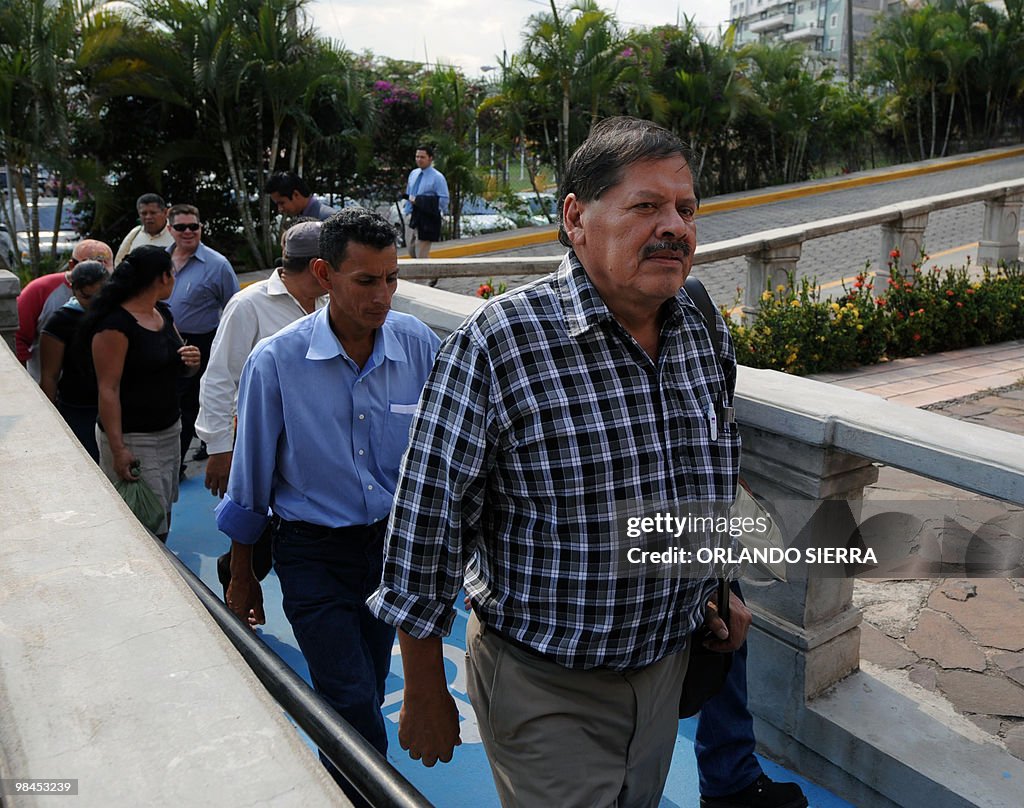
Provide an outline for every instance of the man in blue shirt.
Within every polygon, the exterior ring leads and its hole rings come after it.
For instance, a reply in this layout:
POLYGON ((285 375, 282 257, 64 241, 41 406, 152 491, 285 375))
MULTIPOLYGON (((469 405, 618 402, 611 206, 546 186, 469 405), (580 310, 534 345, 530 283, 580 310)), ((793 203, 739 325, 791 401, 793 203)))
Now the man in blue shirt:
POLYGON ((302 177, 293 172, 277 172, 270 177, 265 186, 265 190, 281 215, 289 217, 308 217, 323 221, 335 213, 336 209, 326 204, 316 197, 302 177))
POLYGON ((174 246, 167 248, 171 255, 175 278, 174 290, 168 301, 176 326, 187 344, 199 346, 201 357, 200 372, 179 382, 179 401, 182 422, 180 475, 184 475, 186 454, 194 436, 194 426, 198 415, 200 382, 208 363, 213 341, 223 308, 240 287, 236 274, 226 257, 202 243, 202 225, 198 208, 188 204, 177 204, 170 209, 168 219, 174 246))
POLYGON ((430 144, 422 144, 417 147, 415 154, 416 169, 412 169, 407 182, 405 211, 408 217, 406 228, 406 240, 410 258, 428 258, 432 242, 440 240, 442 215, 448 211, 449 191, 444 175, 433 167, 434 151, 430 144))
POLYGON ((380 582, 385 529, 414 412, 440 340, 417 318, 389 310, 397 284, 398 262, 394 229, 381 215, 353 207, 330 217, 321 227, 320 255, 311 268, 329 295, 329 305, 258 343, 242 370, 238 401, 238 424, 227 494, 217 510, 218 527, 232 539, 231 580, 227 593, 228 607, 252 625, 265 622, 260 587, 251 569, 252 546, 271 519, 274 527, 274 563, 282 588, 284 610, 308 664, 315 689, 383 755, 388 744, 381 711, 395 630, 371 615, 364 601, 380 582))

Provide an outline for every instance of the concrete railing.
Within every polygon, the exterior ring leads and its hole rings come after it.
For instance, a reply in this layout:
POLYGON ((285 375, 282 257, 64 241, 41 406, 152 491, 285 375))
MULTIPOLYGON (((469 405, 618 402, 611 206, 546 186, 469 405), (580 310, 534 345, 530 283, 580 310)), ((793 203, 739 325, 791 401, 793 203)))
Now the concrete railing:
MULTIPOLYGON (((1007 807, 1019 804, 1024 764, 994 743, 979 742, 937 716, 932 710, 859 669, 860 613, 852 603, 853 579, 810 577, 746 591, 756 628, 751 634, 749 686, 757 737, 774 755, 858 805, 882 806, 1007 807)), ((775 502, 846 500, 855 515, 865 489, 877 476, 876 461, 970 491, 1015 503, 1024 503, 1024 437, 960 421, 953 430, 945 416, 899 405, 871 395, 772 371, 740 368, 735 409, 743 438, 743 473, 756 492, 775 502)), ((1020 614, 993 618, 1012 621, 1024 619, 1024 605, 1020 614)))
MULTIPOLYGON (((11 352, 0 347, 0 667, 0 778, 78 779, 77 806, 277 805, 302 807, 350 804, 179 576, 154 540, 147 534, 11 352)), ((3 795, 5 806, 50 805, 51 796, 3 795)))
MULTIPOLYGON (((879 266, 886 266, 892 250, 899 249, 902 256, 915 257, 920 254, 929 213, 979 202, 986 203, 982 231, 979 235, 978 263, 989 264, 1019 259, 1020 251, 1019 235, 1021 206, 1024 199, 1024 179, 1010 182, 993 184, 803 224, 764 231, 728 240, 698 246, 693 263, 700 265, 741 257, 747 257, 748 269, 743 306, 747 313, 756 313, 759 295, 765 290, 787 282, 788 274, 796 271, 804 242, 853 230, 882 225, 882 234, 879 249, 879 266)), ((506 275, 546 274, 556 269, 561 257, 512 257, 409 259, 401 262, 402 276, 408 279, 430 279, 444 277, 498 277, 506 275)))

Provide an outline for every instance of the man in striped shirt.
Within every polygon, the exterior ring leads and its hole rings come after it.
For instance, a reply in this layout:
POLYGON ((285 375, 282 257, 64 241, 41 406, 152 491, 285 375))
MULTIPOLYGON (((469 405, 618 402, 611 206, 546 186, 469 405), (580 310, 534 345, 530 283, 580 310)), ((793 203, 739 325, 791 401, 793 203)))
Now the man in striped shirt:
POLYGON ((622 528, 628 513, 729 505, 735 497, 740 441, 735 425, 718 416, 731 403, 736 363, 727 332, 718 357, 700 312, 681 288, 693 262, 697 197, 685 147, 671 132, 648 122, 619 117, 601 123, 570 160, 563 178, 560 240, 571 249, 556 273, 490 302, 444 342, 419 404, 392 514, 383 581, 368 602, 375 615, 397 627, 406 679, 399 742, 426 765, 450 760, 458 738, 458 712, 446 688, 441 638, 453 625, 453 605, 463 581, 473 610, 467 634, 469 692, 503 805, 657 805, 669 770, 690 635, 703 624, 715 634, 706 645, 731 651, 743 644, 751 615, 734 596, 729 626, 707 608, 717 572, 707 563, 669 574, 628 568, 622 528))

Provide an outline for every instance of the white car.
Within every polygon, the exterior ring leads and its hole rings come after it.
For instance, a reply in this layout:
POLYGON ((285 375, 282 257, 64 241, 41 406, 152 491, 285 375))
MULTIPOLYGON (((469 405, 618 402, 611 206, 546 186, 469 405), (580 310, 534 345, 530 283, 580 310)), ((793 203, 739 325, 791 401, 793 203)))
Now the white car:
MULTIPOLYGON (((57 252, 58 256, 70 254, 81 237, 77 228, 70 200, 66 199, 61 212, 61 219, 57 234, 57 252)), ((39 199, 38 205, 39 219, 39 249, 44 254, 48 254, 56 223, 57 199, 48 197, 39 199)), ((23 258, 27 258, 29 254, 29 228, 23 216, 20 205, 15 204, 14 209, 17 232, 17 244, 23 258)), ((32 213, 30 204, 28 214, 31 218, 32 213)), ((4 204, 10 205, 9 200, 4 200, 4 204)))
POLYGON ((5 268, 13 271, 15 259, 15 249, 10 235, 5 225, 0 222, 0 268, 5 268))
POLYGON ((558 201, 556 195, 543 191, 539 195, 532 191, 523 191, 515 194, 516 200, 518 201, 521 213, 529 219, 529 225, 542 226, 558 223, 558 201))
MULTIPOLYGON (((514 230, 518 226, 515 220, 502 212, 481 197, 473 195, 463 199, 462 210, 460 221, 461 237, 465 238, 495 232, 514 230)), ((400 242, 404 247, 404 228, 408 218, 403 209, 400 216, 398 207, 405 203, 399 202, 387 204, 378 204, 373 208, 395 226, 400 235, 400 242)), ((446 229, 450 229, 451 219, 450 214, 446 214, 444 218, 446 229)))
POLYGON ((499 232, 517 229, 516 221, 479 196, 468 196, 463 199, 460 221, 461 238, 469 237, 488 233, 499 232))

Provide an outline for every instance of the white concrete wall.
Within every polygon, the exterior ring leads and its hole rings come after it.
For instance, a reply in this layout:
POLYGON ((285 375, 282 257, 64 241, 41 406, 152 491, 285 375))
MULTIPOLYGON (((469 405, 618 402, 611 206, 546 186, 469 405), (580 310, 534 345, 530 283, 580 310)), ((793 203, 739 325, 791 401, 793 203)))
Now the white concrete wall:
MULTIPOLYGON (((80 791, 74 806, 217 806, 223 808, 261 804, 303 807, 349 804, 169 563, 162 550, 139 525, 10 351, 0 349, 0 778, 78 778, 80 791)), ((52 805, 54 797, 3 797, 4 806, 52 805)))

